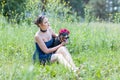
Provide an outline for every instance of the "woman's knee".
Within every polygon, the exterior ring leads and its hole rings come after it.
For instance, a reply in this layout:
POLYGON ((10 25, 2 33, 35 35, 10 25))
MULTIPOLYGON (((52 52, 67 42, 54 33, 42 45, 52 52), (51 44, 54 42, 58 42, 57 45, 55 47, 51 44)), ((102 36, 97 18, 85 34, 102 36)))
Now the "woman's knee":
POLYGON ((59 49, 55 52, 58 53, 62 52, 66 50, 66 48, 67 47, 63 46, 59 48, 57 48, 59 49))
POLYGON ((62 49, 62 50, 67 48, 64 46, 62 46, 58 49, 62 49))
POLYGON ((59 59, 62 55, 60 54, 53 54, 51 57, 51 61, 55 61, 59 59))

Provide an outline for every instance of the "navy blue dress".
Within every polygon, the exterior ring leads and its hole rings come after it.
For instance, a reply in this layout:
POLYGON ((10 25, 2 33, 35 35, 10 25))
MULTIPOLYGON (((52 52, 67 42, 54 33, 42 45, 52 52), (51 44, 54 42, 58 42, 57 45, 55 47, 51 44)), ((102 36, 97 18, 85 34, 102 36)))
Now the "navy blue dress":
MULTIPOLYGON (((54 53, 51 53, 47 54, 42 51, 37 43, 35 43, 36 47, 36 49, 33 55, 33 59, 34 63, 36 60, 39 61, 44 64, 45 63, 50 61, 51 57, 51 55, 54 53)), ((53 45, 53 40, 54 42, 53 38, 47 42, 45 42, 45 43, 47 47, 47 48, 51 48, 53 45)))

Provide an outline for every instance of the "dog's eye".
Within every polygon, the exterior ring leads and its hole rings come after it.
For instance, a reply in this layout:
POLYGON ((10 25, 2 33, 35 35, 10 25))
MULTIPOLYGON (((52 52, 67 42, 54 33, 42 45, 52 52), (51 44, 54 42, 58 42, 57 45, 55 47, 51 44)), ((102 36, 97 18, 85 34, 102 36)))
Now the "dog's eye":
POLYGON ((66 37, 65 38, 65 39, 69 39, 69 36, 68 36, 66 37))
POLYGON ((67 39, 70 37, 67 35, 65 35, 64 38, 67 39))

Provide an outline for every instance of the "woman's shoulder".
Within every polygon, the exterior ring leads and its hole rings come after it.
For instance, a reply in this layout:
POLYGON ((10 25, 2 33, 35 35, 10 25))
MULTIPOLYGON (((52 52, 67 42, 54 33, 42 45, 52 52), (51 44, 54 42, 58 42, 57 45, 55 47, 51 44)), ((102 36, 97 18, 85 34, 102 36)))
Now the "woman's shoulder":
POLYGON ((38 30, 35 34, 35 36, 38 36, 39 35, 39 31, 38 30))
POLYGON ((36 39, 40 38, 40 33, 41 32, 37 31, 34 37, 36 39))

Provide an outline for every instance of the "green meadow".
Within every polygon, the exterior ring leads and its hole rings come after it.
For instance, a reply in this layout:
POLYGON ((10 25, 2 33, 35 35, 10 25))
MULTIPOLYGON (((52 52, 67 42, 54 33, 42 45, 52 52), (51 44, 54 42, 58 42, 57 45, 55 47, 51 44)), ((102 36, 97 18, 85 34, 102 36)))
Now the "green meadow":
POLYGON ((65 68, 63 65, 55 63, 44 66, 37 64, 33 65, 32 60, 32 56, 34 52, 35 48, 34 41, 34 37, 35 33, 38 29, 33 23, 29 24, 26 23, 28 22, 24 22, 20 24, 12 23, 8 23, 4 17, 0 16, 0 80, 120 80, 120 24, 109 23, 101 22, 82 23, 74 22, 62 22, 58 20, 54 20, 50 19, 51 26, 56 33, 58 33, 59 29, 62 28, 66 28, 70 30, 70 38, 69 42, 66 46, 70 52, 76 65, 78 66, 83 65, 83 68, 80 69, 80 71, 79 75, 77 75, 65 68))

